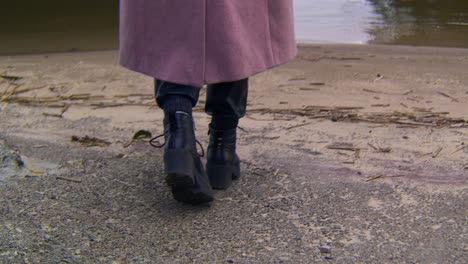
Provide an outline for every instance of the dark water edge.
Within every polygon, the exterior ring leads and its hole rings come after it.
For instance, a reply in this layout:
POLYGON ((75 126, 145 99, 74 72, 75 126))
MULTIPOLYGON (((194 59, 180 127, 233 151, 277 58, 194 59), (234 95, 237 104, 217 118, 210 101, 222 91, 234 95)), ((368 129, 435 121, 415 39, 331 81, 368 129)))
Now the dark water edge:
POLYGON ((0 24, 2 29, 0 31, 0 54, 20 54, 36 53, 99 50, 109 50, 118 48, 118 0, 86 0, 74 1, 44 0, 40 1, 34 0, 16 0, 6 2, 1 4, 0 24))
MULTIPOLYGON (((350 43, 456 47, 468 48, 468 0, 295 0, 296 22, 296 31, 299 43, 350 43)), ((74 1, 42 0, 20 0, 1 3, 2 12, 0 16, 0 55, 14 54, 100 50, 118 49, 118 0, 102 0, 96 1, 86 0, 74 1)))

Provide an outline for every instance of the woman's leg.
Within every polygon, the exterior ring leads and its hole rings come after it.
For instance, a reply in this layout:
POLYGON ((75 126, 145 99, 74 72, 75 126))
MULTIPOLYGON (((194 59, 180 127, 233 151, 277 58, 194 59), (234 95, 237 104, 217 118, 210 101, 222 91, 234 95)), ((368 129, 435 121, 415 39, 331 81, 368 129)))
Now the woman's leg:
POLYGON ((246 111, 248 92, 248 79, 245 79, 237 81, 208 85, 207 90, 207 96, 205 110, 212 118, 209 129, 210 136, 210 140, 207 153, 207 173, 212 187, 216 189, 227 189, 231 184, 233 179, 238 179, 240 176, 240 161, 236 151, 236 131, 239 120, 245 115, 246 111))
POLYGON ((155 95, 157 103, 164 111, 164 122, 165 140, 164 163, 167 184, 171 187, 174 198, 179 201, 194 204, 209 202, 213 200, 213 194, 206 173, 196 149, 196 143, 192 113, 192 108, 197 104, 200 88, 156 80, 155 83, 155 95))

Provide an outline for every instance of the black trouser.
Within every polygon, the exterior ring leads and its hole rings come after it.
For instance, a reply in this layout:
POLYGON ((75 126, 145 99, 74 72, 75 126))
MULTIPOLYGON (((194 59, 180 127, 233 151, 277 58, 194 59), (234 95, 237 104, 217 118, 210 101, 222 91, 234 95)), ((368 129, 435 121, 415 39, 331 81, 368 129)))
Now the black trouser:
MULTIPOLYGON (((248 79, 244 79, 242 80, 208 85, 207 88, 205 110, 210 116, 224 116, 228 118, 235 118, 239 119, 245 115, 246 111, 248 92, 248 79)), ((186 85, 182 85, 159 80, 155 80, 155 95, 156 101, 161 108, 161 106, 165 96, 174 95, 182 95, 190 98, 193 107, 197 104, 201 88, 186 85)))

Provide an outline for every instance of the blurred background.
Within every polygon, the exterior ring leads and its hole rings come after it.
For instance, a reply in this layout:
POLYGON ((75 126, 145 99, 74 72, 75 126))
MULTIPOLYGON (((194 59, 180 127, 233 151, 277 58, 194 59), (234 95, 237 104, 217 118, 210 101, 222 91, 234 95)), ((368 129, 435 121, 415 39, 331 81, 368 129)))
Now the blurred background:
MULTIPOLYGON (((370 43, 404 45, 460 47, 468 48, 468 0, 295 0, 296 32, 298 42, 323 43, 370 43)), ((2 2, 2 13, 0 17, 0 54, 13 54, 94 50, 118 49, 118 0, 85 0, 75 1, 41 0, 16 0, 2 2)))

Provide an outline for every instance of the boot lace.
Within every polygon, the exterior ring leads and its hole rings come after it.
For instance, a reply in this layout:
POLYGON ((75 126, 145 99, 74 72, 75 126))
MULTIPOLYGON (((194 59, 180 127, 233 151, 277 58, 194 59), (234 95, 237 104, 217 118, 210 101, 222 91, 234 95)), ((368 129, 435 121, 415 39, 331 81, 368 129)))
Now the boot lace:
MULTIPOLYGON (((159 143, 158 139, 162 137, 165 137, 166 133, 159 135, 150 139, 149 144, 153 147, 158 148, 162 148, 166 145, 166 141, 162 142, 164 143, 159 143)), ((205 155, 205 151, 201 143, 196 139, 196 142, 201 151, 201 153, 197 151, 197 153, 200 157, 204 157, 205 155)))

